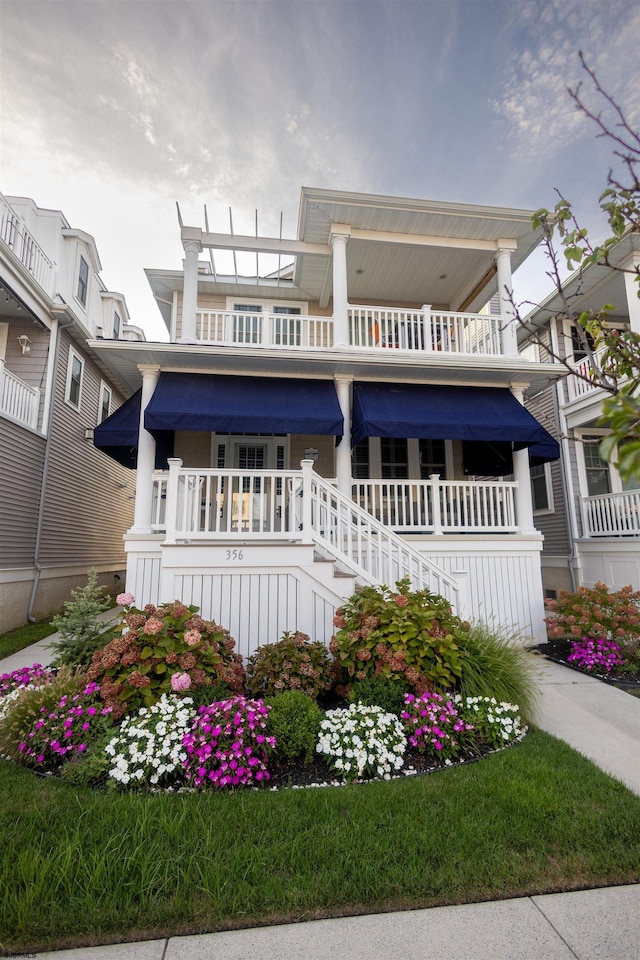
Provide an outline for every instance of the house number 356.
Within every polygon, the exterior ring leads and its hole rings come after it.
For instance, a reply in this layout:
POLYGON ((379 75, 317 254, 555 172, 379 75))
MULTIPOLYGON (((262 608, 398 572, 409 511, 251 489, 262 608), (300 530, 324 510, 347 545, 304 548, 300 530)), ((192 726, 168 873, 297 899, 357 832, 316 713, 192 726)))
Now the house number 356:
POLYGON ((243 560, 243 549, 226 549, 226 561, 235 560, 243 560))

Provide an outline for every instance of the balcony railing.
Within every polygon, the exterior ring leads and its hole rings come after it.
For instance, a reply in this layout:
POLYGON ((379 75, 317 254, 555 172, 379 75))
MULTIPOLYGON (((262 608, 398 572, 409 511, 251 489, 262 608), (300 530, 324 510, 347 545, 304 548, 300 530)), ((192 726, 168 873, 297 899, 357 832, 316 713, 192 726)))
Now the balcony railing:
MULTIPOLYGON (((349 346, 374 352, 392 349, 430 354, 440 352, 467 355, 502 356, 501 318, 487 315, 433 311, 429 309, 406 311, 382 307, 350 306, 348 310, 349 346)), ((259 348, 310 349, 326 349, 334 346, 334 322, 332 317, 237 311, 198 310, 196 316, 196 336, 203 343, 219 345, 240 345, 259 348)))
MULTIPOLYGON (((254 471, 250 473, 228 470, 202 470, 182 469, 177 475, 175 535, 180 538, 198 539, 221 538, 250 534, 254 537, 293 536, 298 529, 300 507, 291 497, 300 476, 299 471, 254 471)), ((425 481, 356 480, 352 489, 352 501, 389 529, 402 533, 512 533, 517 531, 515 504, 516 482, 444 481, 435 476, 425 481)), ((168 530, 166 512, 169 474, 154 474, 152 504, 152 529, 158 532, 168 530)))
POLYGON ((515 482, 445 481, 434 475, 430 480, 421 481, 367 480, 354 482, 352 495, 355 502, 390 528, 401 532, 462 533, 492 533, 517 532, 515 509, 515 482))
POLYGON ((53 289, 54 263, 48 258, 35 239, 26 228, 17 214, 4 197, 0 193, 0 241, 7 246, 29 272, 45 293, 51 295, 53 289))
POLYGON ((640 536, 640 490, 583 498, 584 531, 586 537, 624 536, 640 536))
POLYGON ((40 393, 38 389, 29 386, 7 369, 4 362, 0 360, 0 413, 4 414, 22 425, 36 429, 38 424, 39 402, 40 393))

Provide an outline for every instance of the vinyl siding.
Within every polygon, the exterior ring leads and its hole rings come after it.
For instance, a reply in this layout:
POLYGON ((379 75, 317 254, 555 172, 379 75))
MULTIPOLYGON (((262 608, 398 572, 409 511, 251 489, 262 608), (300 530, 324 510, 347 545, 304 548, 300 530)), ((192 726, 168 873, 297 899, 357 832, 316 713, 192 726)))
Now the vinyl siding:
MULTIPOLYGON (((561 460, 551 462, 551 482, 553 501, 553 513, 534 513, 534 525, 544 536, 543 555, 566 556, 570 550, 562 477, 561 460)), ((554 387, 550 387, 527 404, 528 409, 552 436, 559 439, 559 429, 556 422, 555 409, 554 387)))
POLYGON ((0 416, 0 568, 32 566, 34 557, 37 521, 45 446, 45 439, 0 416))
MULTIPOLYGON (((40 561, 43 565, 72 564, 124 563, 123 534, 132 523, 135 491, 135 473, 121 466, 94 447, 92 442, 84 438, 85 429, 97 424, 100 383, 103 377, 98 369, 75 343, 74 350, 83 357, 85 362, 79 411, 64 401, 70 341, 64 330, 61 335, 56 379, 46 503, 43 521, 40 561)), ((124 399, 114 389, 112 408, 116 409, 124 399)))

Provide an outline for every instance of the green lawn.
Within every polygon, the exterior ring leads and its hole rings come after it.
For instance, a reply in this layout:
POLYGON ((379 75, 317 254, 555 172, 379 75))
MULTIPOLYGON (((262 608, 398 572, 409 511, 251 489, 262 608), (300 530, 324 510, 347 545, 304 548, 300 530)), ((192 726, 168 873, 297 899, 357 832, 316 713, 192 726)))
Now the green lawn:
POLYGON ((54 633, 55 631, 51 624, 51 619, 46 619, 33 623, 29 623, 0 635, 0 659, 7 657, 16 652, 54 633))
POLYGON ((231 794, 121 794, 79 789, 1 762, 0 861, 0 946, 13 952, 201 932, 286 921, 475 901, 640 881, 640 799, 561 742, 535 729, 522 744, 477 763, 428 776, 337 788, 279 791, 241 791, 231 794))

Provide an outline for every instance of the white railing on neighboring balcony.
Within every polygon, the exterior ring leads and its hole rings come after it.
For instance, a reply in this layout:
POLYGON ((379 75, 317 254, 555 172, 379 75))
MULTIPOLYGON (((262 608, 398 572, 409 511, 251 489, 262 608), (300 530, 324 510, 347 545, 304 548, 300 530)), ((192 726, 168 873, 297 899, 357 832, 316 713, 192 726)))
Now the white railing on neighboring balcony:
POLYGON ((22 425, 37 429, 38 421, 40 390, 26 384, 5 367, 4 361, 0 361, 0 413, 4 414, 22 425))
POLYGON ((350 306, 348 310, 351 344, 359 347, 409 350, 430 353, 438 350, 447 353, 502 356, 501 317, 467 313, 442 312, 428 308, 410 311, 368 306, 350 306))
MULTIPOLYGON (((450 354, 502 356, 501 318, 487 315, 433 311, 429 309, 409 311, 381 307, 349 306, 348 313, 350 347, 375 351, 394 349, 430 354, 438 351, 450 354)), ((198 309, 196 313, 196 336, 201 342, 214 345, 237 345, 260 348, 305 349, 324 349, 334 347, 334 318, 261 312, 206 310, 198 309)))
POLYGON ((24 225, 20 218, 7 201, 5 197, 0 194, 0 241, 10 248, 13 253, 34 278, 39 285, 46 293, 51 294, 53 289, 54 265, 24 225))
POLYGON ((515 495, 517 483, 502 481, 444 481, 434 474, 429 480, 419 481, 399 480, 354 480, 352 496, 355 502, 386 525, 401 532, 462 533, 491 533, 516 532, 515 495))
POLYGON ((589 537, 610 536, 640 536, 640 489, 632 491, 583 498, 584 534, 589 537))

